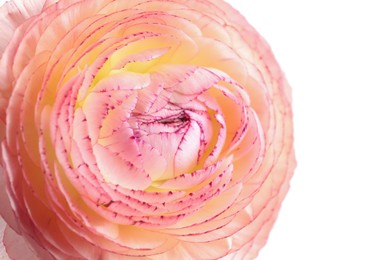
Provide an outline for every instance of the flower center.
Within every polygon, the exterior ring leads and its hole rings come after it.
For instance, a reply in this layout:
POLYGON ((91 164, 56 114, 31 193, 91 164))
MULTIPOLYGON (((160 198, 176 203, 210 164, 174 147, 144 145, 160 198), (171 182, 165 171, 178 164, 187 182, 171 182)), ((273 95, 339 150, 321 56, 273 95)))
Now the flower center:
POLYGON ((167 118, 157 119, 156 121, 164 125, 172 125, 177 126, 177 125, 181 126, 186 123, 191 119, 189 117, 183 110, 179 115, 175 116, 165 117, 167 118))
POLYGON ((191 120, 190 116, 183 110, 180 107, 170 106, 152 114, 143 114, 133 113, 131 119, 130 117, 129 122, 135 132, 135 135, 141 136, 145 135, 167 133, 167 132, 172 133, 177 132, 181 129, 189 125, 191 120))

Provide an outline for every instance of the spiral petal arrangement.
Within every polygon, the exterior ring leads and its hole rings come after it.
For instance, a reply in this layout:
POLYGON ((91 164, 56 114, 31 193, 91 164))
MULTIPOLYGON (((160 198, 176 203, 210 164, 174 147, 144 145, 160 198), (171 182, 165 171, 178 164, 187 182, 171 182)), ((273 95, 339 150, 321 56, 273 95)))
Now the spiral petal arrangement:
POLYGON ((22 236, 27 244, 16 246, 26 255, 28 250, 42 259, 253 259, 265 243, 289 184, 295 164, 292 142, 292 112, 289 86, 268 45, 240 14, 223 1, 200 0, 196 1, 178 0, 60 0, 56 1, 37 1, 7 2, 0 10, 0 28, 8 28, 0 38, 0 129, 2 177, 0 185, 7 190, 0 193, 1 213, 6 223, 3 241, 10 256, 18 254, 13 241, 22 236))

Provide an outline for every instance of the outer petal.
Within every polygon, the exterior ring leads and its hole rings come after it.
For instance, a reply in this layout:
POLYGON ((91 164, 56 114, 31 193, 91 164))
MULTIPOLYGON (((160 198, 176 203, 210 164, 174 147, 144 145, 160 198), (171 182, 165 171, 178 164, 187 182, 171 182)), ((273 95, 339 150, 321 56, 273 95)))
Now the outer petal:
POLYGON ((0 58, 6 47, 10 41, 17 27, 27 20, 29 18, 41 12, 42 9, 45 3, 45 0, 25 0, 21 1, 10 1, 3 4, 0 8, 0 26, 1 30, 0 39, 0 58))
MULTIPOLYGON (((0 211, 0 220, 3 221, 5 220, 8 224, 10 226, 16 231, 18 231, 19 227, 19 226, 16 221, 14 213, 11 208, 10 201, 7 194, 7 185, 3 174, 3 170, 0 165, 0 188, 1 186, 0 193, 0 206, 1 204, 0 211)), ((2 234, 1 231, 0 234, 2 234)))
POLYGON ((6 226, 4 231, 3 240, 3 244, 5 248, 6 253, 6 258, 3 259, 35 259, 36 255, 34 253, 29 247, 26 242, 25 239, 16 233, 8 226, 6 226))
MULTIPOLYGON (((6 226, 7 226, 3 219, 0 216, 0 236, 1 240, 2 240, 6 226)), ((0 246, 0 259, 7 259, 7 256, 5 248, 3 243, 1 243, 0 246)))
MULTIPOLYGON (((17 259, 37 259, 37 255, 39 255, 39 259, 44 260, 53 260, 52 256, 47 252, 41 248, 38 244, 30 238, 28 242, 27 242, 26 238, 21 236, 16 233, 13 229, 6 225, 4 229, 2 241, 0 248, 0 260, 17 259)), ((1 218, 0 222, 2 222, 1 218)), ((0 231, 1 232, 2 227, 0 231)))

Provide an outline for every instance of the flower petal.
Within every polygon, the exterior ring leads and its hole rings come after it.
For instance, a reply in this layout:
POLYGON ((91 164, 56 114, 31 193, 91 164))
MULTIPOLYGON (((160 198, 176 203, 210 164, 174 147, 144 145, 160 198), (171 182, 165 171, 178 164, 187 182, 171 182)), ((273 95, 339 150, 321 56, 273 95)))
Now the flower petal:
POLYGON ((6 226, 4 232, 3 243, 7 254, 10 259, 36 259, 37 257, 35 253, 33 251, 29 246, 23 236, 18 235, 13 229, 8 226, 6 226))
POLYGON ((0 218, 3 222, 5 220, 14 230, 18 230, 19 226, 19 225, 16 218, 11 206, 9 198, 7 194, 7 186, 5 179, 5 178, 3 171, 5 170, 0 167, 0 187, 2 187, 0 190, 0 206, 1 204, 0 211, 0 218))
POLYGON ((6 47, 10 41, 17 27, 27 20, 29 18, 41 12, 45 1, 43 0, 24 0, 22 1, 8 1, 3 4, 0 8, 0 26, 1 30, 0 39, 0 58, 6 47))
MULTIPOLYGON (((5 229, 7 226, 6 222, 0 217, 0 241, 3 241, 4 233, 5 229)), ((0 243, 0 259, 8 260, 9 259, 5 249, 4 243, 0 243)))

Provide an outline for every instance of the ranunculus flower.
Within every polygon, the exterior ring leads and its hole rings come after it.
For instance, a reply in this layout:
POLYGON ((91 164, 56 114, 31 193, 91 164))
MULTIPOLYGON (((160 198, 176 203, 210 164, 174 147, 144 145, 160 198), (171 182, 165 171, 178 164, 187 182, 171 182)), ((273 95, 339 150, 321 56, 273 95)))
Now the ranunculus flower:
POLYGON ((265 243, 287 190, 295 164, 292 142, 292 113, 289 87, 267 44, 236 10, 221 0, 47 0, 13 0, 0 8, 0 133, 2 170, 0 188, 1 215, 5 221, 1 228, 6 253, 12 259, 110 259, 131 259, 137 257, 144 259, 253 259, 265 243))

